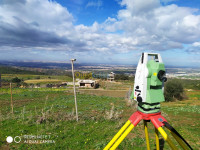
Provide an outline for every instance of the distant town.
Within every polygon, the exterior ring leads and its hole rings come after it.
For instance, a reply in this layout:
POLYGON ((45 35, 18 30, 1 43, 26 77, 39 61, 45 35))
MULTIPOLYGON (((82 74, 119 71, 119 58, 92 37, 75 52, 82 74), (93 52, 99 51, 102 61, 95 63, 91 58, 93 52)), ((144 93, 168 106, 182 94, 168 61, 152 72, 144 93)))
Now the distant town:
MULTIPOLYGON (((129 65, 118 65, 100 64, 86 64, 74 63, 75 71, 99 73, 108 73, 113 72, 116 74, 125 74, 129 76, 134 76, 136 69, 137 64, 129 65)), ((13 67, 25 70, 36 71, 48 70, 57 69, 58 71, 58 73, 69 72, 71 71, 71 65, 70 63, 66 63, 46 62, 0 62, 0 66, 4 66, 13 67)), ((194 79, 196 80, 200 80, 200 68, 179 67, 175 67, 171 66, 170 67, 166 66, 166 76, 169 78, 189 79, 193 80, 194 79)))

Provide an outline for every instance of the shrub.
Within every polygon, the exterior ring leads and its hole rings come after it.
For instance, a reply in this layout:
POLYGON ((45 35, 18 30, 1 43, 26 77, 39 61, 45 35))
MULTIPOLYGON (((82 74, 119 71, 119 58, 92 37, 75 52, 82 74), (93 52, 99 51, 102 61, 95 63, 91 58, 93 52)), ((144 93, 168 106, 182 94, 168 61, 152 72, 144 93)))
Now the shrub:
POLYGON ((34 79, 40 79, 40 76, 38 76, 34 79))
POLYGON ((12 79, 12 83, 20 83, 22 80, 17 77, 16 77, 12 79))
POLYGON ((116 75, 115 76, 115 80, 129 80, 129 77, 127 75, 123 74, 118 74, 116 75))
POLYGON ((165 89, 164 94, 166 102, 167 101, 182 100, 183 100, 184 94, 184 90, 183 86, 181 82, 175 79, 168 81, 165 85, 165 89))

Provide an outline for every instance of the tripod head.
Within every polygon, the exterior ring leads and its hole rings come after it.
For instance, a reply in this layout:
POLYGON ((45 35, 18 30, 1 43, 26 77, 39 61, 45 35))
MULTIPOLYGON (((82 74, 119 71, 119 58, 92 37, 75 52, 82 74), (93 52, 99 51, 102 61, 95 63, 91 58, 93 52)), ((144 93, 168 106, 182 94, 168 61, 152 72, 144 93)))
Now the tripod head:
POLYGON ((164 64, 160 55, 161 54, 155 53, 142 53, 142 55, 140 58, 136 71, 135 77, 134 88, 130 98, 135 100, 140 104, 151 104, 163 102, 165 100, 164 97, 163 91, 164 87, 164 82, 168 81, 167 80, 167 78, 165 76, 165 69, 164 64))

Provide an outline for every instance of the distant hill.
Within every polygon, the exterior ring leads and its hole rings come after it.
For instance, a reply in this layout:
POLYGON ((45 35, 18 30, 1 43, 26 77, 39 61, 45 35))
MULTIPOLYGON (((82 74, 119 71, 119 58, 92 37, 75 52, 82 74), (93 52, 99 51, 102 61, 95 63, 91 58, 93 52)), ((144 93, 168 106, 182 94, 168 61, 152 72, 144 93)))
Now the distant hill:
POLYGON ((35 71, 31 71, 25 70, 20 69, 8 66, 0 66, 0 74, 26 74, 39 75, 43 75, 44 73, 39 72, 35 71))
MULTIPOLYGON (((0 65, 4 66, 8 66, 23 67, 34 68, 51 69, 58 69, 71 70, 71 64, 70 62, 66 63, 50 62, 18 62, 4 61, 0 61, 0 65)), ((92 66, 93 66, 92 68, 95 69, 99 69, 99 66, 102 70, 102 67, 111 67, 126 66, 124 67, 128 66, 128 67, 132 66, 133 67, 137 67, 134 65, 117 65, 111 64, 113 65, 105 64, 88 63, 83 63, 75 62, 74 65, 74 69, 76 69, 81 70, 85 68, 87 69, 91 69, 91 65, 92 66)))
MULTIPOLYGON (((0 66, 9 66, 22 67, 35 68, 50 69, 71 69, 71 63, 64 63, 48 62, 18 62, 0 61, 0 66)), ((77 63, 75 63, 74 67, 76 68, 80 68, 78 67, 83 66, 77 63)))

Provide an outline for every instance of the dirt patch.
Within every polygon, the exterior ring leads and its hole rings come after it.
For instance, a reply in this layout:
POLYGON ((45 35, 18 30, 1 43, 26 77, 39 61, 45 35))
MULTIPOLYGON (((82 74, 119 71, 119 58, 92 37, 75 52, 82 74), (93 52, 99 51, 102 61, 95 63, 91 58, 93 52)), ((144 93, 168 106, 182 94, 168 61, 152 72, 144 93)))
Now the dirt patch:
POLYGON ((47 83, 58 82, 62 82, 62 80, 54 79, 34 79, 30 80, 26 80, 23 82, 30 83, 35 83, 33 84, 40 83, 45 83, 49 82, 47 83))
POLYGON ((0 147, 1 150, 10 150, 9 146, 7 145, 2 145, 4 146, 0 147))

